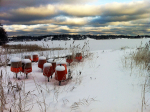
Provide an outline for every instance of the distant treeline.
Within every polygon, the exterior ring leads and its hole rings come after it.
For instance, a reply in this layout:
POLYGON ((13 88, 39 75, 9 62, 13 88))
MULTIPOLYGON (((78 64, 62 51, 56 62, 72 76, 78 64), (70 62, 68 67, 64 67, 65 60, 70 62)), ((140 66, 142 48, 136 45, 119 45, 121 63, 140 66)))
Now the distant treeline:
POLYGON ((135 36, 119 35, 97 35, 99 36, 95 35, 73 35, 64 34, 60 35, 52 35, 36 36, 20 36, 12 37, 8 37, 9 41, 35 41, 46 40, 44 41, 51 40, 72 40, 70 39, 75 40, 83 40, 87 38, 90 38, 98 40, 101 39, 111 39, 124 38, 133 39, 142 38, 147 37, 145 38, 150 38, 150 35, 145 35, 139 36, 141 35, 135 36))

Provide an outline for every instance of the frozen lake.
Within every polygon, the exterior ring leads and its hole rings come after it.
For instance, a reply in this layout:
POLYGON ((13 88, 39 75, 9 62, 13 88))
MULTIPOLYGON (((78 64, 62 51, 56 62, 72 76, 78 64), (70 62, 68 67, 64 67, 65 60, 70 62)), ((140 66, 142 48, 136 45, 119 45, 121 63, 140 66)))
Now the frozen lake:
MULTIPOLYGON (((150 40, 150 38, 145 38, 143 39, 116 39, 100 40, 95 40, 91 39, 87 40, 76 40, 74 41, 74 45, 78 45, 82 48, 85 42, 87 42, 89 45, 89 47, 91 51, 100 50, 108 50, 112 49, 115 50, 119 49, 123 47, 135 48, 140 46, 140 45, 144 46, 143 45, 150 40)), ((72 46, 73 40, 68 40, 70 41, 46 41, 48 42, 43 41, 39 41, 23 42, 19 42, 7 43, 10 44, 37 44, 43 46, 43 45, 45 46, 49 45, 47 46, 54 48, 52 47, 56 47, 69 48, 71 44, 72 46)))

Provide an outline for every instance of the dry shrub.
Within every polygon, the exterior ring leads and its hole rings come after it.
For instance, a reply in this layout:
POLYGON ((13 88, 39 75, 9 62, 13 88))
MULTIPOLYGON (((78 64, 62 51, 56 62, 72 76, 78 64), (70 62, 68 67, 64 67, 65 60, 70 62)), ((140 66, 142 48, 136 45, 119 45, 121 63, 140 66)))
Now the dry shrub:
POLYGON ((150 51, 149 47, 150 49, 150 44, 147 44, 146 42, 145 47, 143 47, 137 48, 137 51, 132 54, 132 58, 135 62, 137 66, 142 64, 143 66, 144 64, 144 68, 147 68, 150 62, 150 51))
POLYGON ((119 49, 124 50, 130 47, 127 46, 122 47, 119 49))
POLYGON ((77 110, 78 109, 82 106, 88 106, 93 102, 98 100, 95 100, 95 98, 86 98, 88 99, 83 98, 83 99, 80 100, 80 98, 78 102, 74 102, 71 106, 70 109, 71 107, 71 111, 77 110))
POLYGON ((7 50, 8 53, 17 53, 26 52, 39 51, 53 50, 63 50, 63 48, 46 48, 35 44, 33 45, 29 44, 31 45, 25 45, 19 44, 17 45, 3 45, 2 47, 7 50))
POLYGON ((144 47, 141 47, 141 46, 134 51, 135 52, 130 53, 130 56, 124 56, 124 60, 123 61, 125 65, 125 67, 129 66, 131 68, 131 72, 130 77, 132 73, 132 69, 134 68, 134 65, 140 68, 139 70, 139 74, 142 74, 139 76, 144 76, 145 75, 145 79, 145 80, 142 85, 142 90, 141 95, 142 99, 141 104, 141 112, 143 112, 146 108, 146 107, 150 105, 148 105, 149 101, 149 98, 147 101, 146 94, 149 93, 149 83, 148 85, 149 81, 148 83, 149 80, 149 71, 148 72, 148 74, 144 75, 146 74, 144 74, 144 70, 148 70, 150 70, 150 40, 148 44, 147 42, 144 47))
POLYGON ((2 72, 1 70, 0 81, 0 112, 3 112, 5 110, 6 100, 6 96, 4 90, 2 79, 3 77, 2 72))
MULTIPOLYGON (((74 42, 70 45, 69 52, 72 54, 73 58, 74 59, 75 59, 77 53, 81 53, 83 58, 89 57, 89 56, 90 52, 89 54, 90 49, 89 45, 89 41, 84 42, 84 46, 83 44, 82 48, 80 44, 76 45, 75 46, 75 41, 72 41, 74 42)), ((75 61, 76 60, 74 60, 74 61, 75 61)))

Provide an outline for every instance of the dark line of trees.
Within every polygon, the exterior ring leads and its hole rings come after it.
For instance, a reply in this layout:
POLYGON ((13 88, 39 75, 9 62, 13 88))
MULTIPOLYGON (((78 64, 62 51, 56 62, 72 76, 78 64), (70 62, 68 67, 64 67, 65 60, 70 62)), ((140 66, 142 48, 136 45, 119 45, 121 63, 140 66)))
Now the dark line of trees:
POLYGON ((42 39, 46 41, 48 37, 49 38, 51 39, 49 40, 71 40, 69 39, 78 40, 83 40, 87 38, 87 37, 90 38, 98 40, 101 39, 112 39, 123 38, 134 39, 143 38, 145 37, 150 38, 150 35, 135 36, 119 35, 98 35, 100 36, 94 35, 75 35, 63 34, 61 35, 52 35, 36 36, 23 36, 9 37, 8 39, 11 41, 38 41, 42 40, 42 39))

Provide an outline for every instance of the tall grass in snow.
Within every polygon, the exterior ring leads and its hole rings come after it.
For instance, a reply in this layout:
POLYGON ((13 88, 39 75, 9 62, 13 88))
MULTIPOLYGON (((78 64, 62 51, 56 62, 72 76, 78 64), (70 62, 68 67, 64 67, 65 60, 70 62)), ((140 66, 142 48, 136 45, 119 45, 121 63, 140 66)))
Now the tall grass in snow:
POLYGON ((6 49, 9 54, 15 53, 30 52, 35 51, 39 51, 54 50, 61 50, 64 48, 49 48, 45 46, 44 47, 44 43, 43 46, 35 45, 37 44, 32 45, 28 45, 27 43, 26 45, 18 44, 16 45, 3 45, 2 48, 6 49))
POLYGON ((140 66, 138 65, 143 66, 143 69, 148 69, 150 61, 150 42, 149 44, 147 43, 146 42, 145 47, 141 47, 137 48, 137 50, 132 54, 132 58, 135 62, 136 66, 140 66))
POLYGON ((135 50, 130 50, 129 56, 128 54, 123 56, 125 57, 122 59, 123 64, 125 68, 127 67, 131 68, 131 70, 135 67, 137 67, 141 70, 150 70, 150 43, 146 43, 144 47, 141 47, 141 45, 135 50))
POLYGON ((128 67, 132 69, 131 70, 130 76, 131 76, 133 69, 133 68, 137 67, 139 68, 135 70, 137 71, 138 69, 140 76, 141 76, 145 79, 141 85, 142 86, 141 95, 141 112, 144 112, 144 108, 145 110, 148 105, 149 107, 148 102, 146 95, 146 94, 150 92, 149 91, 150 83, 149 85, 150 80, 149 75, 150 77, 149 69, 150 71, 150 40, 148 44, 147 42, 144 47, 140 47, 142 46, 142 44, 134 51, 129 53, 131 54, 128 56, 124 56, 124 60, 122 60, 122 61, 124 65, 124 67, 128 67), (147 73, 144 73, 144 71, 147 71, 147 73), (141 71, 143 72, 140 72, 141 71))

